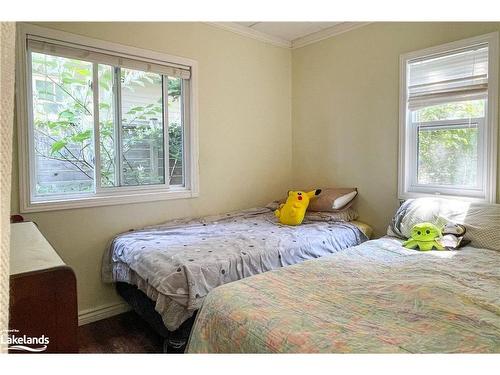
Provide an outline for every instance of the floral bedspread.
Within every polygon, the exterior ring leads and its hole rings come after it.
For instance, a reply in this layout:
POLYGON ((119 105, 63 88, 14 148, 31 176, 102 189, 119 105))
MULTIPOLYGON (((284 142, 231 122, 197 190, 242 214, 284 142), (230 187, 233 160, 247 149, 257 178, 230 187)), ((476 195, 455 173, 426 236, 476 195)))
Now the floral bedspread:
POLYGON ((402 248, 398 239, 386 237, 378 240, 369 241, 345 251, 241 280, 218 288, 209 293, 199 313, 191 335, 187 351, 191 353, 244 353, 283 352, 306 353, 315 352, 338 353, 450 353, 500 352, 500 251, 468 247, 455 251, 439 251, 421 252, 402 248))

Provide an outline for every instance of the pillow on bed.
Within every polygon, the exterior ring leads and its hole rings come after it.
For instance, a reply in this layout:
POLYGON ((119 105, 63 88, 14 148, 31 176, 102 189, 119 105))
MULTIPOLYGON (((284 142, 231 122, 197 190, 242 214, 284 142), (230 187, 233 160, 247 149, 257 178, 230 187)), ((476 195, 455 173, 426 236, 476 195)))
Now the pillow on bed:
POLYGON ((442 226, 448 222, 451 222, 464 225, 466 229, 465 239, 470 240, 470 245, 476 247, 487 248, 500 251, 500 205, 494 204, 470 202, 456 199, 434 198, 419 198, 405 201, 398 209, 389 226, 387 232, 388 235, 403 238, 409 238, 411 227, 416 224, 422 222, 430 222, 438 226, 442 226))
POLYGON ((312 212, 306 211, 304 220, 307 221, 338 222, 348 222, 356 220, 358 218, 358 214, 356 210, 352 208, 348 208, 343 210, 335 212, 312 212))
POLYGON ((280 205, 280 204, 284 202, 282 202, 278 200, 274 200, 266 205, 265 207, 271 210, 271 211, 275 211, 280 205))
POLYGON ((314 199, 312 199, 308 207, 308 211, 317 212, 337 212, 343 209, 345 209, 351 206, 354 200, 357 195, 357 188, 328 188, 322 190, 321 194, 314 199))
MULTIPOLYGON (((358 212, 353 208, 348 207, 338 211, 332 212, 311 212, 307 209, 305 216, 305 220, 314 221, 350 221, 355 221, 358 217, 358 212)), ((265 207, 273 211, 277 209, 282 202, 277 200, 270 203, 265 207)))

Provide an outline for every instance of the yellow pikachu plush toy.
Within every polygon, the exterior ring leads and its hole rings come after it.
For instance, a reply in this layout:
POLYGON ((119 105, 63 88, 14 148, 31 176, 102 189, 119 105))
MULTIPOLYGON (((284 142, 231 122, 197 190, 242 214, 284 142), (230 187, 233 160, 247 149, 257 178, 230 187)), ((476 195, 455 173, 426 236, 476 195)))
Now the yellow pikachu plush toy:
POLYGON ((275 211, 275 215, 279 220, 281 224, 289 225, 293 226, 300 225, 304 218, 306 210, 309 204, 311 198, 313 198, 321 193, 321 189, 317 189, 309 192, 297 191, 289 191, 286 203, 280 205, 279 208, 275 211))

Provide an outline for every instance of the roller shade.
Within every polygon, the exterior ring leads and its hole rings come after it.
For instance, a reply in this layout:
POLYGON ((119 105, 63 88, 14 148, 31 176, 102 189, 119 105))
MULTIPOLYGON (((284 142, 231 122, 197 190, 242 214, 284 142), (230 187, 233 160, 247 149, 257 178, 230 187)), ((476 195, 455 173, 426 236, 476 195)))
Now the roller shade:
POLYGON ((29 51, 76 59, 118 67, 121 67, 155 73, 185 79, 189 79, 191 74, 190 67, 173 64, 153 62, 147 60, 135 59, 112 54, 105 51, 100 51, 93 48, 91 49, 81 48, 64 44, 60 44, 42 40, 32 39, 28 39, 27 44, 29 51))
POLYGON ((408 68, 408 110, 415 110, 423 107, 451 102, 479 99, 487 98, 488 89, 488 44, 483 44, 466 49, 416 60, 410 62, 408 68))

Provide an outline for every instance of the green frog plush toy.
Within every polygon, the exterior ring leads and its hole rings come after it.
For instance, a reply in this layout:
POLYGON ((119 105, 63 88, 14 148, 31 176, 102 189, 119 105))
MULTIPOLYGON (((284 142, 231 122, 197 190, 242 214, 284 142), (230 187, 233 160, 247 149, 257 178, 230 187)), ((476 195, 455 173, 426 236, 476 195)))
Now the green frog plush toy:
POLYGON ((428 251, 434 248, 438 250, 446 250, 436 240, 442 237, 441 230, 435 225, 431 223, 425 222, 414 225, 411 230, 411 236, 408 240, 403 243, 403 246, 410 249, 415 249, 417 248, 421 251, 428 251))

